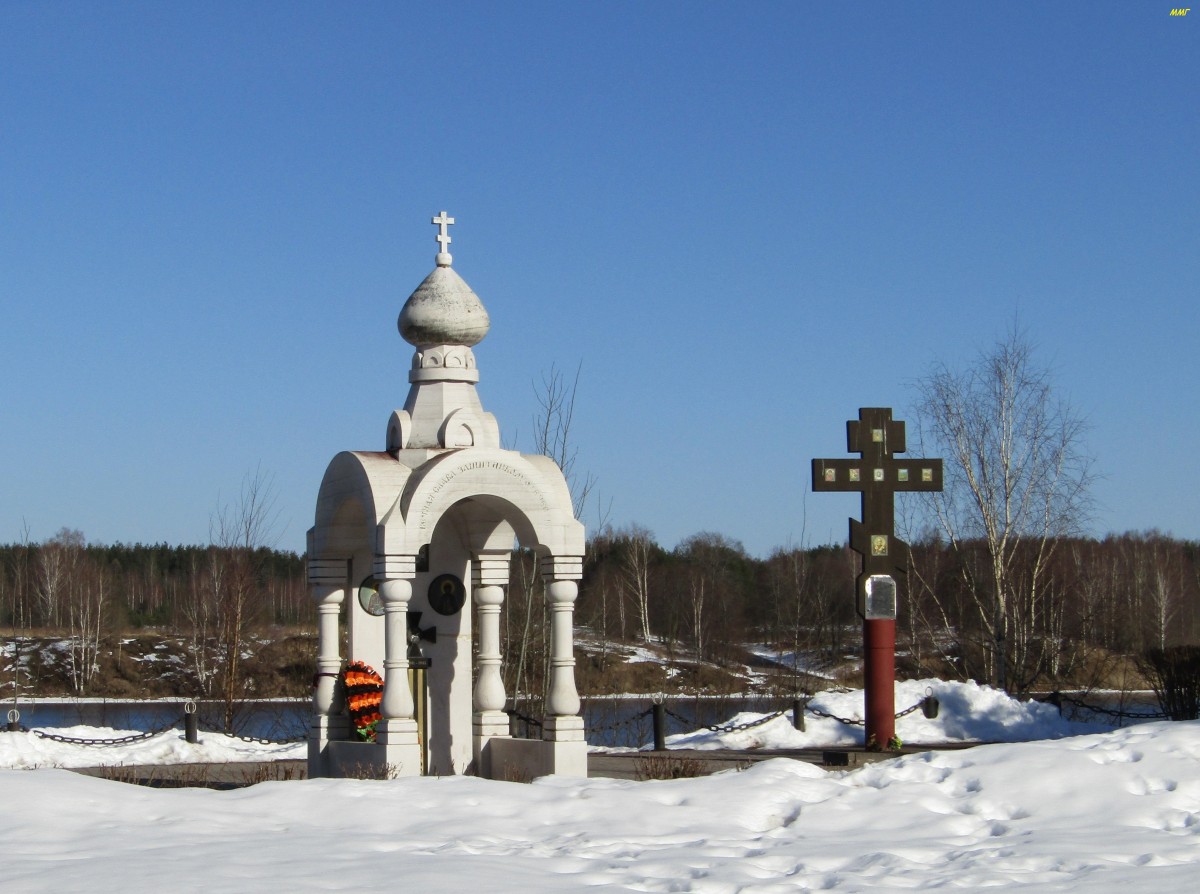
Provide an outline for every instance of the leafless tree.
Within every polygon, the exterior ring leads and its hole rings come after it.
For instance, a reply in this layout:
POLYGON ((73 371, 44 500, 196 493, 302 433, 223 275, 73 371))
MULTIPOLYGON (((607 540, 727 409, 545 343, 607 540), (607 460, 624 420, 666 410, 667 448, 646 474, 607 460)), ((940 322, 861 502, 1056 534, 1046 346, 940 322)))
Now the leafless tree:
POLYGON ((220 504, 210 519, 210 541, 218 550, 210 551, 211 563, 209 574, 214 618, 221 664, 221 697, 224 704, 224 725, 227 732, 233 731, 235 709, 247 681, 242 679, 241 663, 247 642, 248 624, 258 608, 256 600, 262 585, 264 551, 273 546, 277 537, 278 515, 272 479, 259 467, 254 473, 245 475, 237 504, 220 504))
POLYGON ((572 428, 579 382, 582 366, 578 367, 572 380, 568 381, 562 371, 552 364, 550 370, 543 375, 541 383, 533 388, 540 409, 534 419, 534 447, 537 452, 553 459, 561 469, 570 489, 575 517, 581 518, 589 496, 595 484, 595 479, 589 472, 580 476, 575 467, 578 450, 572 439, 572 428))
POLYGON ((1012 671, 1020 674, 1016 688, 1024 688, 1036 670, 1019 647, 1032 645, 1024 636, 1023 620, 1035 613, 1045 597, 1051 558, 1059 541, 1082 530, 1090 516, 1089 486, 1094 479, 1090 457, 1083 451, 1087 423, 1054 389, 1050 370, 1036 361, 1032 344, 1015 325, 1002 340, 961 371, 939 363, 919 383, 918 430, 923 454, 939 448, 946 457, 945 490, 931 501, 936 520, 953 547, 961 551, 968 540, 981 540, 987 548, 983 567, 963 561, 964 582, 986 635, 984 646, 987 679, 999 688, 1010 688, 1012 671))
POLYGON ((69 638, 68 668, 73 688, 77 694, 85 694, 99 670, 99 657, 103 635, 105 611, 108 593, 109 577, 107 570, 100 564, 80 561, 78 570, 70 584, 67 611, 69 638))
POLYGON ((43 623, 52 627, 62 626, 63 610, 80 570, 85 542, 83 534, 78 530, 62 528, 49 540, 42 544, 38 554, 37 583, 37 595, 43 623))
POLYGON ((535 713, 544 696, 542 691, 547 676, 542 672, 550 658, 547 646, 548 612, 544 595, 544 583, 537 567, 536 557, 527 549, 514 553, 510 569, 510 579, 508 603, 505 613, 505 659, 502 666, 505 677, 505 687, 516 705, 523 704, 535 713))
MULTIPOLYGON (((733 559, 746 557, 743 544, 721 534, 712 532, 700 532, 684 539, 675 550, 684 563, 687 586, 687 600, 690 611, 690 623, 696 660, 700 661, 709 656, 709 628, 712 624, 711 615, 716 612, 726 616, 733 594, 727 578, 733 559)), ((725 627, 732 627, 728 617, 724 617, 725 627)))
POLYGON ((211 695, 214 673, 210 659, 210 644, 214 635, 214 618, 217 604, 224 598, 224 587, 223 582, 225 563, 220 560, 217 547, 210 546, 203 562, 198 554, 190 557, 187 587, 182 598, 182 612, 189 641, 189 649, 192 666, 200 695, 211 695))
POLYGON ((9 573, 13 634, 15 639, 17 629, 32 627, 33 622, 33 607, 28 596, 29 591, 34 588, 30 583, 36 576, 31 557, 33 552, 28 524, 23 522, 21 538, 14 546, 10 556, 9 573))
MULTIPOLYGON (((543 696, 539 690, 549 678, 550 653, 547 647, 549 620, 542 579, 531 556, 519 553, 512 564, 507 610, 505 614, 505 683, 515 702, 523 699, 537 701, 543 696)), ((539 409, 533 420, 534 449, 553 460, 560 468, 571 492, 574 515, 581 517, 595 481, 589 473, 579 477, 575 468, 577 449, 572 440, 572 430, 581 366, 569 382, 555 364, 533 388, 539 409)))
POLYGON ((616 534, 622 545, 620 570, 621 602, 628 598, 633 603, 641 637, 644 642, 651 642, 650 613, 650 558, 655 545, 654 535, 643 526, 632 524, 616 534))

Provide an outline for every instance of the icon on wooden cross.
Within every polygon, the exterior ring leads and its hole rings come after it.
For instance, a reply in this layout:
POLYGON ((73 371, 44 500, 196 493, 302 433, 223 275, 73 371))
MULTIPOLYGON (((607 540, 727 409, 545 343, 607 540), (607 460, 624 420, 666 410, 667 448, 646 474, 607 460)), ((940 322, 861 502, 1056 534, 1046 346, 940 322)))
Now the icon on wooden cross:
POLYGON ((861 495, 861 521, 850 519, 850 547, 862 557, 862 573, 858 579, 859 612, 868 619, 886 616, 887 597, 871 598, 870 580, 891 580, 892 610, 890 617, 894 618, 895 580, 897 575, 905 573, 906 544, 894 537, 894 497, 896 492, 915 491, 940 491, 942 487, 942 459, 897 460, 893 455, 906 450, 905 422, 891 419, 891 408, 859 408, 859 419, 847 421, 847 451, 861 454, 859 459, 812 459, 812 491, 858 491, 861 495), (919 469, 919 476, 909 474, 913 468, 919 469), (862 468, 869 468, 869 474, 863 475, 862 468))

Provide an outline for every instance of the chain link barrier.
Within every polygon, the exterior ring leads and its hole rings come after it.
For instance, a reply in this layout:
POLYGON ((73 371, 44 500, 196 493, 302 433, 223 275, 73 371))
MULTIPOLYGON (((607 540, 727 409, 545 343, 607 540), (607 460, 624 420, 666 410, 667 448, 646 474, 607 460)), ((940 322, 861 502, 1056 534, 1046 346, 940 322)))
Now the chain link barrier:
MULTIPOLYGON (((31 733, 40 738, 60 743, 93 747, 113 747, 148 740, 172 731, 176 725, 172 723, 153 730, 122 737, 104 738, 73 737, 20 726, 20 732, 31 733)), ((1149 720, 1165 719, 1169 716, 1163 711, 1127 711, 1089 703, 1061 692, 1055 692, 1040 701, 1060 707, 1067 702, 1076 708, 1120 720, 1128 719, 1149 720)), ((744 723, 702 724, 702 728, 716 734, 743 732, 767 724, 788 713, 791 708, 774 712, 744 723)), ((244 735, 202 727, 201 732, 211 735, 218 735, 252 744, 271 745, 289 745, 307 740, 308 734, 304 733, 285 739, 276 739, 244 735)), ((595 734, 616 732, 638 725, 653 714, 653 708, 649 707, 639 713, 604 726, 589 726, 586 732, 595 734)), ((830 719, 848 726, 865 726, 865 719, 843 717, 817 708, 806 702, 803 711, 816 717, 830 719)), ((508 716, 534 728, 541 729, 544 722, 514 709, 507 709, 508 716)), ((667 707, 664 712, 673 719, 686 727, 695 725, 694 721, 667 707)), ((900 719, 922 709, 924 699, 893 715, 900 719)), ((828 691, 845 693, 851 690, 839 688, 828 691)))
POLYGON ((1077 708, 1091 712, 1108 716, 1120 721, 1126 719, 1154 720, 1168 719, 1169 715, 1162 711, 1127 711, 1119 709, 1114 709, 1088 703, 1059 691, 1055 691, 1039 701, 1054 705, 1059 708, 1061 714, 1061 704, 1065 702, 1077 708))
MULTIPOLYGON (((35 728, 31 729, 22 724, 18 726, 16 731, 33 734, 39 738, 64 744, 94 747, 111 747, 131 744, 151 739, 175 730, 177 725, 173 721, 151 730, 120 737, 101 738, 95 737, 72 737, 35 728)), ((244 735, 206 728, 202 732, 212 735, 219 735, 253 744, 272 745, 286 745, 299 743, 308 739, 308 732, 284 739, 274 739, 244 735)), ((185 714, 196 714, 196 706, 194 701, 187 701, 184 707, 185 714)), ((15 721, 12 715, 16 712, 16 719, 19 720, 19 712, 10 711, 10 727, 15 721)))
MULTIPOLYGON (((742 732, 762 726, 790 713, 792 708, 771 712, 753 720, 737 723, 730 721, 723 724, 700 724, 701 728, 716 734, 724 734, 742 732)), ((589 726, 586 732, 594 734, 614 732, 640 723, 653 714, 653 708, 651 707, 626 719, 602 726, 589 726)), ((806 701, 802 710, 814 716, 833 720, 846 725, 864 727, 866 720, 859 718, 847 718, 816 708, 806 701)), ((669 707, 664 707, 665 714, 686 728, 697 726, 695 721, 673 710, 669 707)), ((923 699, 894 715, 896 719, 900 719, 922 709, 925 700, 923 699)), ((515 716, 522 720, 531 721, 513 711, 509 711, 510 716, 515 716)))
POLYGON ((861 718, 846 718, 815 708, 810 705, 806 710, 814 716, 834 720, 846 725, 857 726, 865 726, 865 720, 861 718))
POLYGON ((602 733, 617 732, 641 723, 648 717, 652 716, 653 712, 653 707, 648 707, 643 711, 625 719, 601 726, 593 725, 586 728, 586 733, 593 733, 597 734, 602 733))
POLYGON ((39 738, 66 744, 100 747, 109 747, 129 744, 154 738, 172 730, 174 725, 118 738, 80 738, 51 733, 38 729, 28 730, 22 727, 22 731, 31 732, 39 738))
MULTIPOLYGON (((170 726, 118 738, 76 738, 48 732, 38 729, 28 729, 22 725, 19 731, 30 732, 40 738, 66 744, 99 747, 107 747, 130 744, 160 736, 175 729, 174 724, 170 726)), ((308 737, 307 733, 284 739, 274 739, 244 735, 202 727, 201 732, 211 735, 217 735, 253 744, 272 745, 286 745, 306 741, 308 737)))
MULTIPOLYGON (((804 709, 818 718, 824 718, 837 721, 848 726, 866 726, 866 721, 861 718, 841 718, 837 715, 825 712, 819 708, 815 708, 810 705, 804 709)), ((918 702, 893 715, 896 721, 920 710, 925 702, 924 698, 918 702)))
POLYGON ((510 719, 510 723, 514 719, 526 725, 526 730, 533 727, 539 730, 543 729, 544 724, 542 720, 524 714, 515 708, 504 710, 510 719))
MULTIPOLYGON (((784 709, 765 715, 758 719, 737 724, 730 721, 725 724, 713 725, 702 725, 704 729, 717 734, 731 733, 744 731, 764 725, 787 713, 784 709)), ((668 708, 664 710, 667 715, 685 725, 692 725, 693 721, 668 708)))
POLYGON ((202 733, 213 735, 219 735, 249 743, 267 745, 283 745, 294 744, 308 739, 308 733, 301 734, 285 739, 274 739, 244 735, 210 728, 199 728, 202 733))

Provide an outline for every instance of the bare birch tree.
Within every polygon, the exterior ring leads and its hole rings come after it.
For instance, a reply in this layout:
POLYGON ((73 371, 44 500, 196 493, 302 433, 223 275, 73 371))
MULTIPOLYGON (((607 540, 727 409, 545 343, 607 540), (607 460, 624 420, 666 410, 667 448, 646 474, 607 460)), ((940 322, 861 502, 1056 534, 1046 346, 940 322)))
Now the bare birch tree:
POLYGON ((63 611, 69 596, 69 591, 74 583, 82 560, 85 541, 83 534, 78 530, 62 528, 49 540, 43 544, 38 552, 37 567, 37 595, 43 623, 51 627, 62 626, 63 611))
POLYGON ((651 640, 650 615, 650 586, 649 579, 651 554, 655 547, 654 535, 646 528, 634 523, 627 528, 617 532, 616 536, 621 542, 620 582, 623 602, 627 596, 633 602, 642 640, 648 644, 651 640))
POLYGON ((1011 636, 1023 613, 1031 613, 1045 596, 1052 555, 1059 541, 1082 530, 1090 516, 1089 486, 1094 479, 1090 457, 1084 452, 1085 420, 1054 390, 1050 369, 1037 363, 1029 339, 1015 326, 1004 338, 961 371, 939 363, 919 383, 918 425, 923 454, 936 446, 946 457, 945 490, 931 501, 936 519, 954 549, 961 552, 968 540, 979 539, 986 545, 986 568, 963 562, 964 582, 985 632, 985 668, 988 681, 999 688, 1009 689, 1011 672, 1018 672, 1017 689, 1027 686, 1034 671, 1015 650, 1011 636))
POLYGON ((77 694, 84 695, 99 671, 99 659, 104 627, 104 616, 108 593, 109 577, 107 570, 101 564, 84 561, 70 584, 67 612, 70 648, 68 654, 68 667, 73 688, 77 694))

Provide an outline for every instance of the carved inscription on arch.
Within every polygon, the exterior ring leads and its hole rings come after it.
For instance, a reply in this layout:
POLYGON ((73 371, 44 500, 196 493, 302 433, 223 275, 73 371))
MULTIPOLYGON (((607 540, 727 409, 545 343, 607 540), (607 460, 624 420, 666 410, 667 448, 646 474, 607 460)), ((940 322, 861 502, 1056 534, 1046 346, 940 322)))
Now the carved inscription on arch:
MULTIPOLYGON (((443 473, 436 479, 418 507, 418 529, 423 533, 428 531, 434 506, 438 501, 439 494, 461 475, 468 472, 476 471, 499 472, 511 478, 522 486, 524 490, 534 496, 539 509, 547 510, 549 505, 541 487, 523 471, 503 461, 490 459, 470 461, 450 469, 443 473)), ((490 494, 491 490, 484 490, 479 495, 490 494)), ((505 496, 501 492, 495 496, 505 496)))

